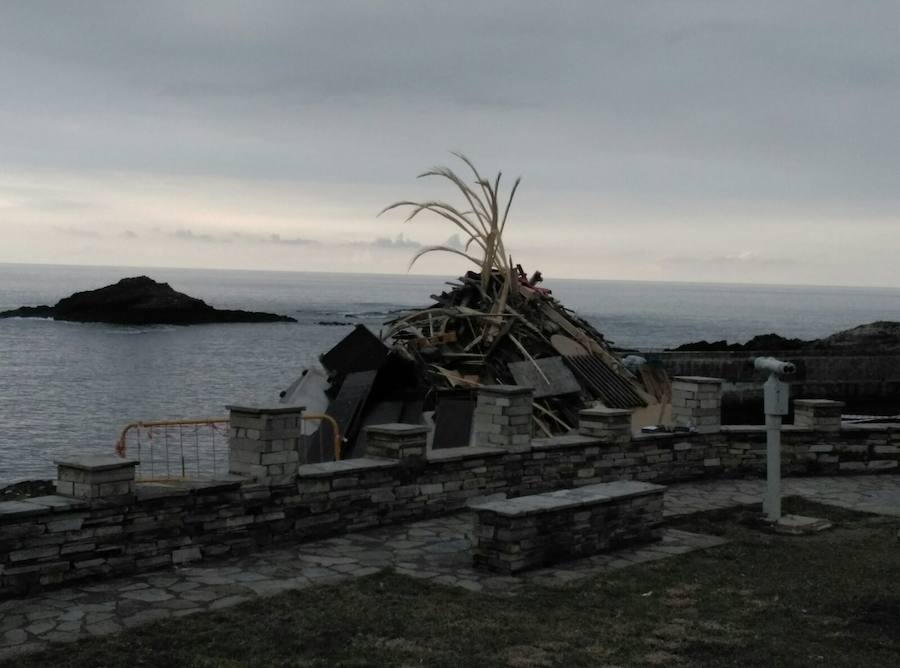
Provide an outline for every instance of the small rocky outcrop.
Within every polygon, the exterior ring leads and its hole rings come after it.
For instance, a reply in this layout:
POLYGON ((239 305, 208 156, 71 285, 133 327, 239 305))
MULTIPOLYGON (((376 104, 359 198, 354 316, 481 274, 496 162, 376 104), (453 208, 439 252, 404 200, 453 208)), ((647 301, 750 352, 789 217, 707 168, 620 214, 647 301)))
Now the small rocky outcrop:
POLYGON ((25 306, 9 311, 0 312, 0 318, 7 317, 42 318, 53 318, 53 306, 41 305, 39 306, 25 306))
POLYGON ((725 340, 710 342, 703 340, 682 345, 671 350, 682 352, 761 352, 813 350, 848 350, 872 352, 889 352, 900 351, 900 322, 886 321, 878 321, 838 332, 822 339, 806 340, 786 338, 774 333, 756 336, 745 343, 729 343, 725 340))
POLYGON ((201 300, 176 291, 166 283, 159 283, 146 276, 121 279, 118 283, 94 290, 75 293, 61 300, 54 306, 27 306, 0 313, 0 318, 19 317, 52 318, 56 320, 136 325, 167 324, 181 325, 227 323, 297 322, 294 318, 276 314, 238 310, 222 310, 214 308, 201 300))
POLYGON ((818 341, 817 345, 833 348, 867 348, 879 350, 900 350, 900 322, 888 321, 877 321, 872 323, 861 325, 854 328, 838 332, 818 341))
POLYGON ((739 343, 730 343, 726 340, 715 341, 711 342, 704 340, 681 345, 673 350, 681 352, 746 351, 775 351, 798 350, 802 349, 813 343, 799 339, 786 338, 774 333, 758 335, 743 344, 739 343))

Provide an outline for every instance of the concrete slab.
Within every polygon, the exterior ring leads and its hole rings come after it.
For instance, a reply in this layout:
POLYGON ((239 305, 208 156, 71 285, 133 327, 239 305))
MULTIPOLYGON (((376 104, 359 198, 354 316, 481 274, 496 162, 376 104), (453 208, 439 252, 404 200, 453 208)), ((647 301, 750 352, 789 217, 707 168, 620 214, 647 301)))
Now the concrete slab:
POLYGON ((825 519, 796 515, 785 515, 773 524, 773 528, 776 533, 799 536, 802 535, 810 535, 829 529, 833 526, 831 522, 825 519))

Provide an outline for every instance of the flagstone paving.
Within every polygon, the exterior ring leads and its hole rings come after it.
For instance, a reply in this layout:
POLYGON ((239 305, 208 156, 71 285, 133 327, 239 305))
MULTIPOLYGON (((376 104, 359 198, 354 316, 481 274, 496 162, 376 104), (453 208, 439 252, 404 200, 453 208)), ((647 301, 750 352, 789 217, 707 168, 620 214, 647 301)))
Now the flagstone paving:
MULTIPOLYGON (((187 567, 52 590, 31 597, 0 602, 0 658, 41 649, 49 643, 72 641, 85 636, 113 633, 155 620, 227 607, 260 596, 372 574, 388 566, 409 576, 496 595, 515 596, 527 585, 560 586, 580 578, 721 544, 720 538, 666 528, 660 543, 581 559, 515 576, 499 576, 471 569, 470 538, 473 522, 469 512, 452 516, 325 539, 187 567)), ((788 479, 784 480, 784 495, 800 494, 812 500, 854 509, 900 516, 900 475, 788 479)), ((759 502, 764 491, 764 480, 735 480, 673 485, 666 492, 666 516, 673 517, 712 509, 759 502)))
MULTIPOLYGON (((785 478, 782 482, 782 496, 801 496, 809 500, 859 511, 900 517, 900 475, 883 474, 858 476, 785 478)), ((766 481, 761 479, 717 480, 672 485, 667 488, 664 513, 667 518, 720 508, 760 503, 765 492, 766 481)))

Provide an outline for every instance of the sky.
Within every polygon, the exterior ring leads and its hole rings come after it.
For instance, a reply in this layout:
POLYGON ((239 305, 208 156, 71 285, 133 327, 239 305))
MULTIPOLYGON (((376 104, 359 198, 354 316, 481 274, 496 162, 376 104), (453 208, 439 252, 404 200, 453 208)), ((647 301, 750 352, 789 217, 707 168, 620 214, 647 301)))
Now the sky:
MULTIPOLYGON (((437 164, 467 172, 451 151, 462 151, 487 175, 502 171, 505 185, 522 176, 505 235, 507 249, 528 272, 539 268, 545 276, 609 279, 899 286, 900 228, 900 3, 879 1, 571 1, 254 1, 54 2, 0 2, 0 262, 404 273, 413 254, 424 246, 459 242, 449 222, 378 211, 398 199, 460 201, 449 182, 416 176, 437 164)), ((431 253, 417 262, 414 273, 457 274, 469 268, 461 257, 431 253)))

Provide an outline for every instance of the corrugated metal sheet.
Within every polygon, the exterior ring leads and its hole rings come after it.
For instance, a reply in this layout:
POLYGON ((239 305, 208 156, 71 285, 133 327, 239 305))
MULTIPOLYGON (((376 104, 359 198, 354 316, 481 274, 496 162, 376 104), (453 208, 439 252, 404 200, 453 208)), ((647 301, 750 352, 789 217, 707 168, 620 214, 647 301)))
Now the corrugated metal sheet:
POLYGON ((597 355, 579 355, 577 356, 565 356, 566 361, 572 370, 594 395, 603 401, 605 405, 611 408, 632 408, 643 407, 647 405, 640 395, 635 391, 630 383, 615 372, 597 355))
POLYGON ((581 391, 581 386, 571 370, 566 366, 562 356, 508 363, 508 367, 518 385, 532 387, 534 388, 534 397, 539 398, 577 393, 581 391), (540 373, 536 367, 540 368, 540 373))

